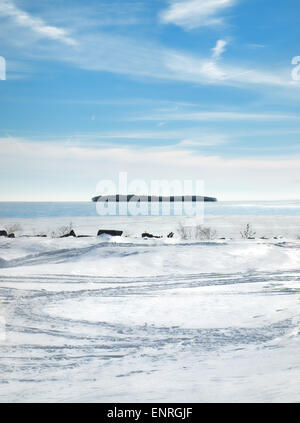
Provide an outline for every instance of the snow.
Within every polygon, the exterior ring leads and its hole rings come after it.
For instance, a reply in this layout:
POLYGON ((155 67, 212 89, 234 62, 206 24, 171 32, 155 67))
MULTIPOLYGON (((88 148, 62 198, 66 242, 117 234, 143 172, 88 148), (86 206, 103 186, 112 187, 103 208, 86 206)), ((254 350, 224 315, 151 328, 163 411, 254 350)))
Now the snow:
MULTIPOLYGON (((71 218, 76 233, 94 235, 88 238, 52 238, 20 237, 33 230, 54 229, 71 221, 67 218, 16 219, 23 229, 16 239, 0 238, 0 365, 1 369, 0 402, 294 402, 299 400, 300 390, 300 242, 297 238, 300 218, 287 216, 211 216, 205 219, 205 225, 215 228, 219 234, 215 240, 181 240, 177 233, 174 238, 166 238, 167 233, 176 231, 180 218, 108 218, 103 225, 96 216, 71 218), (102 228, 126 230, 123 237, 96 237, 97 230, 102 228), (242 240, 240 232, 250 220, 257 234, 255 240, 242 240), (142 239, 140 234, 146 230, 165 237, 161 239, 142 239), (271 238, 266 240, 258 239, 264 235, 271 238)), ((2 227, 9 220, 2 218, 0 222, 2 227)))

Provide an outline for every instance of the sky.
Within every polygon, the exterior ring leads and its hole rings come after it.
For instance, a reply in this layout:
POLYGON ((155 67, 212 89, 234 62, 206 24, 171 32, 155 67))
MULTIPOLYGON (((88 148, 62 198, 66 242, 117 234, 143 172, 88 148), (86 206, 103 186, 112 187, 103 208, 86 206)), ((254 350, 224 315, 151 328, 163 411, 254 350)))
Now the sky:
POLYGON ((296 0, 181 0, 0 0, 0 148, 0 201, 89 201, 102 180, 118 181, 119 172, 127 172, 128 181, 141 180, 150 186, 152 180, 203 181, 204 195, 216 197, 220 200, 282 200, 299 199, 300 177, 300 27, 299 23, 300 3, 296 0))

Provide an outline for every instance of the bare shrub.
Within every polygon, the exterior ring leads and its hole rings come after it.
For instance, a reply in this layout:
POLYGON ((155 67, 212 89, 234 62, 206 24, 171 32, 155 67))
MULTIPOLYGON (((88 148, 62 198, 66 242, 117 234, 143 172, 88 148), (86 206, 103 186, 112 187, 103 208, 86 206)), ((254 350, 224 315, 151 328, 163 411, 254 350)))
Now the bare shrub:
POLYGON ((245 226, 247 227, 241 232, 240 233, 243 239, 253 239, 256 233, 256 232, 253 231, 250 224, 249 223, 245 226))
POLYGON ((190 239, 192 237, 191 228, 192 227, 182 226, 184 225, 180 222, 178 225, 177 231, 182 239, 187 240, 185 239, 190 239))
POLYGON ((18 232, 22 231, 22 227, 20 223, 11 223, 13 224, 8 224, 4 226, 4 228, 7 232, 9 234, 18 232))
POLYGON ((216 237, 217 233, 213 228, 209 227, 205 227, 199 224, 200 225, 192 226, 183 226, 180 222, 177 229, 177 231, 182 239, 190 239, 209 240, 213 239, 216 237))
POLYGON ((217 232, 213 228, 209 227, 205 227, 201 225, 197 225, 195 228, 195 237, 196 239, 205 240, 211 240, 215 238, 216 238, 217 232))
POLYGON ((51 232, 51 237, 54 238, 63 236, 69 234, 73 229, 73 225, 71 221, 69 224, 70 225, 66 225, 59 227, 55 230, 51 232))

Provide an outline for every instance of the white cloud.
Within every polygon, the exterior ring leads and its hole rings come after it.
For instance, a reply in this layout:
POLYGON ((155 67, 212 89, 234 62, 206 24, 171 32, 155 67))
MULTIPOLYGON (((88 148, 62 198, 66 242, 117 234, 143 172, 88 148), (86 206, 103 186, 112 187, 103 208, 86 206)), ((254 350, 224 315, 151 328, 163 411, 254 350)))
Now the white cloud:
MULTIPOLYGON (((96 162, 97 166, 101 160, 102 165, 115 162, 119 164, 125 162, 129 164, 147 164, 155 167, 164 163, 172 166, 186 168, 206 164, 214 168, 221 167, 223 170, 231 168, 239 169, 244 167, 248 169, 258 169, 263 170, 296 168, 298 171, 300 167, 300 157, 291 156, 285 157, 278 156, 262 157, 238 157, 232 158, 213 155, 205 155, 201 152, 194 150, 182 148, 180 149, 176 148, 179 144, 172 146, 163 147, 159 146, 143 147, 137 150, 135 147, 115 145, 111 144, 106 146, 100 145, 87 146, 84 142, 82 144, 67 142, 35 142, 20 138, 10 137, 5 138, 0 138, 1 152, 1 161, 3 166, 9 158, 29 159, 34 165, 37 159, 46 162, 49 160, 74 161, 96 162)), ((184 140, 180 143, 181 147, 192 145, 198 145, 202 140, 198 142, 190 140, 184 140)))
POLYGON ((218 40, 215 47, 212 49, 213 53, 213 59, 219 59, 223 53, 224 53, 226 49, 227 41, 223 40, 218 40))
POLYGON ((136 116, 129 120, 158 121, 164 120, 167 121, 249 121, 276 121, 280 120, 295 121, 300 120, 300 116, 296 115, 273 114, 259 113, 226 112, 204 112, 185 112, 166 114, 154 114, 150 115, 136 116))
POLYGON ((223 22, 223 18, 219 14, 226 9, 234 6, 237 2, 237 0, 171 0, 168 8, 161 13, 160 18, 162 22, 174 24, 183 27, 187 29, 191 29, 202 26, 213 26, 218 25, 223 22))
MULTIPOLYGON (((278 199, 296 196, 292 194, 291 181, 299 180, 300 155, 278 156, 254 156, 232 157, 217 155, 204 154, 197 149, 181 147, 168 148, 154 147, 136 149, 128 146, 87 147, 83 142, 82 146, 58 142, 35 142, 12 138, 8 139, 2 138, 0 142, 1 146, 1 169, 6 173, 6 181, 10 179, 9 190, 9 199, 32 198, 33 189, 35 193, 34 201, 38 201, 40 198, 65 199, 78 199, 78 191, 80 187, 81 198, 90 199, 99 179, 115 179, 119 171, 128 171, 129 179, 144 179, 147 183, 153 179, 195 179, 204 181, 206 194, 213 195, 221 200, 225 193, 233 199, 242 198, 255 199, 259 198, 268 199, 278 199), (28 188, 28 192, 20 192, 20 182, 28 188)), ((0 182, 2 192, 7 192, 6 183, 0 182)))
POLYGON ((219 135, 215 135, 207 134, 209 135, 200 136, 193 138, 186 138, 181 141, 177 144, 178 146, 189 147, 198 147, 213 146, 223 144, 227 142, 228 142, 228 140, 225 136, 219 135))
MULTIPOLYGON (((121 140, 123 146, 133 146, 136 148, 145 148, 147 141, 162 141, 163 147, 160 148, 173 148, 179 146, 202 146, 204 147, 220 145, 231 141, 227 135, 205 131, 201 128, 198 127, 194 128, 188 128, 179 128, 176 130, 136 131, 126 132, 128 131, 118 132, 97 132, 79 133, 59 138, 56 137, 56 142, 60 142, 67 147, 71 145, 74 146, 79 147, 83 145, 90 148, 95 147, 99 148, 118 147, 121 140)), ((43 142, 49 141, 49 137, 43 138, 43 142)), ((8 139, 2 138, 3 142, 8 139)), ((10 138, 13 143, 14 138, 10 138)))
POLYGON ((247 44, 247 47, 255 49, 259 49, 266 48, 266 45, 255 43, 251 43, 247 44))
POLYGON ((35 17, 17 7, 12 0, 0 0, 0 15, 11 19, 16 25, 23 27, 28 28, 35 33, 42 37, 60 41, 66 44, 71 45, 75 45, 76 41, 68 35, 68 32, 64 29, 53 26, 47 25, 41 18, 35 17))
MULTIPOLYGON (((215 60, 208 58, 201 58, 194 56, 176 52, 169 51, 165 56, 165 65, 169 70, 169 77, 175 79, 203 84, 224 85, 240 87, 245 87, 251 85, 260 85, 284 87, 295 87, 290 74, 290 70, 278 71, 275 73, 269 70, 253 69, 243 68, 234 64, 221 64, 215 60)), ((220 45, 216 51, 220 52, 220 45)))
MULTIPOLYGON (((103 71, 122 74, 142 78, 185 82, 190 83, 232 86, 244 88, 258 85, 300 88, 291 78, 290 69, 282 71, 278 70, 250 69, 241 65, 221 63, 220 57, 225 50, 227 44, 225 40, 220 39, 212 50, 213 54, 192 54, 164 47, 156 42, 122 35, 117 32, 101 32, 93 26, 82 31, 78 31, 78 28, 73 28, 71 33, 76 34, 71 38, 66 30, 56 26, 49 26, 40 18, 32 16, 18 8, 10 0, 0 0, 0 16, 8 18, 4 28, 0 29, 2 34, 6 34, 6 44, 13 44, 17 50, 13 54, 20 59, 24 57, 39 60, 49 60, 66 62, 82 69, 93 71, 103 71), (32 47, 32 40, 28 33, 38 35, 41 40, 32 47), (60 41, 50 45, 43 42, 45 38, 60 41), (31 31, 21 31, 22 27, 31 29, 31 31)), ((211 8, 213 4, 211 0, 207 0, 211 8)), ((222 7, 220 1, 218 0, 218 7, 222 7)), ((59 15, 55 19, 59 21, 59 15)))

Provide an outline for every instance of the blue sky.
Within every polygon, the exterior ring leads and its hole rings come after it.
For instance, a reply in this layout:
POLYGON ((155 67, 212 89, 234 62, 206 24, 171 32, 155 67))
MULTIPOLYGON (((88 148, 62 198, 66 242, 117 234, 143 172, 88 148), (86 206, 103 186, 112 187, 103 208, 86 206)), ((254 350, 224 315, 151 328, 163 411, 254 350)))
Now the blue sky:
POLYGON ((119 172, 127 172, 129 179, 139 178, 149 183, 153 179, 204 180, 205 194, 224 200, 274 200, 299 198, 300 176, 300 67, 299 21, 300 3, 295 0, 148 0, 0 0, 0 55, 6 60, 6 80, 0 80, 0 200, 44 201, 75 200, 88 200, 95 194, 98 181, 117 178, 119 172))

